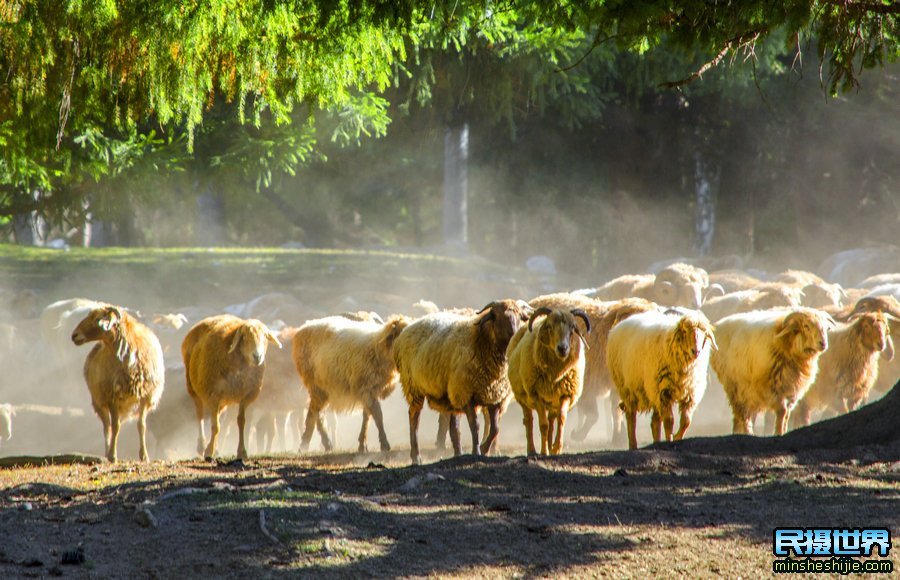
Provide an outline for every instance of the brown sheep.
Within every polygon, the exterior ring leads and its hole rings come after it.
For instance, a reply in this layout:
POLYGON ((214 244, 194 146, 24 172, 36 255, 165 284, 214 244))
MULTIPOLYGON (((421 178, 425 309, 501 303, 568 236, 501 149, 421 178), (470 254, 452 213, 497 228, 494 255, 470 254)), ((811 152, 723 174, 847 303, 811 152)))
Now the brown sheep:
POLYGON ((360 406, 363 410, 362 427, 359 438, 359 452, 367 450, 367 434, 369 419, 374 419, 378 432, 382 452, 390 450, 384 427, 380 401, 387 397, 396 387, 398 376, 392 354, 395 340, 410 321, 404 316, 394 316, 382 324, 372 321, 354 321, 342 316, 334 316, 306 322, 294 333, 292 355, 295 366, 310 397, 305 426, 300 445, 301 451, 308 449, 314 427, 318 429, 326 452, 333 448, 320 414, 328 405, 338 411, 347 411, 360 406))
POLYGON ((509 360, 508 374, 512 392, 522 408, 528 455, 534 455, 536 450, 533 438, 533 411, 537 412, 541 437, 541 455, 559 455, 563 447, 564 429, 568 411, 580 398, 584 382, 586 340, 575 319, 582 318, 588 335, 592 328, 587 314, 579 309, 565 310, 540 307, 532 314, 527 326, 520 328, 510 342, 506 352, 509 360))
POLYGON ((576 294, 558 293, 536 297, 529 302, 534 308, 545 307, 570 310, 576 308, 581 309, 588 316, 592 329, 591 333, 586 337, 588 346, 584 377, 584 385, 578 410, 578 424, 571 437, 576 441, 583 441, 599 419, 599 410, 598 406, 600 399, 609 396, 613 443, 620 443, 624 436, 620 414, 618 395, 615 391, 606 361, 606 346, 609 333, 614 325, 634 314, 655 309, 657 305, 650 301, 639 298, 629 298, 619 301, 603 302, 587 298, 576 294))
POLYGON ((256 319, 244 320, 228 314, 210 317, 200 321, 189 331, 182 344, 187 390, 194 402, 199 429, 198 448, 208 460, 214 456, 219 432, 219 415, 227 405, 237 403, 239 407, 237 422, 239 432, 238 459, 246 459, 245 432, 246 408, 257 399, 262 388, 267 348, 269 341, 281 349, 281 342, 263 323, 256 319), (211 434, 209 442, 203 452, 205 440, 202 421, 207 410, 211 415, 211 434))
POLYGON ((894 346, 890 336, 887 316, 880 312, 870 312, 857 315, 852 321, 829 331, 829 348, 819 357, 819 371, 813 384, 791 414, 791 425, 796 426, 808 425, 813 411, 824 408, 836 413, 845 413, 854 410, 866 400, 877 378, 879 361, 881 352, 889 362, 894 356, 894 346))
POLYGON ((163 393, 165 372, 163 354, 159 341, 150 329, 119 307, 110 305, 93 308, 72 332, 72 341, 78 346, 94 341, 99 342, 87 356, 84 366, 84 375, 92 400, 92 406, 103 424, 106 456, 111 463, 117 461, 117 442, 121 422, 137 414, 141 461, 148 461, 145 435, 147 414, 155 409, 163 393))

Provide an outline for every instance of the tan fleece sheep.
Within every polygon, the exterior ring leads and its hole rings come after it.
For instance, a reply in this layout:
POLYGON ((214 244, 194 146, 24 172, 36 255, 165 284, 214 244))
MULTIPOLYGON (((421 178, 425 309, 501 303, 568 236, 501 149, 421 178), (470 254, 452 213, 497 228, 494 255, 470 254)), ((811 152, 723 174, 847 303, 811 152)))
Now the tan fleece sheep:
POLYGON ((879 358, 883 357, 891 361, 894 356, 894 346, 890 336, 887 316, 880 312, 870 312, 858 315, 849 323, 840 325, 828 332, 829 348, 819 357, 819 371, 814 382, 791 414, 791 425, 795 427, 808 425, 813 412, 820 409, 826 409, 834 413, 841 414, 854 410, 866 400, 877 378, 879 358))
POLYGON ((652 412, 651 429, 654 442, 660 441, 660 425, 664 428, 666 441, 682 439, 691 422, 693 412, 706 392, 710 351, 717 348, 712 328, 701 313, 663 312, 656 310, 634 315, 619 323, 610 331, 607 349, 609 370, 618 393, 627 422, 629 449, 637 449, 636 413, 652 412), (680 408, 679 430, 673 434, 674 420, 673 407, 676 403, 680 408))
POLYGON ((619 400, 607 367, 606 349, 609 332, 614 325, 634 314, 656 309, 657 305, 650 301, 638 298, 629 298, 619 301, 603 302, 575 294, 567 293, 558 293, 538 297, 528 302, 535 308, 544 307, 569 310, 577 308, 585 312, 590 322, 592 330, 586 338, 588 349, 586 353, 584 385, 578 409, 578 422, 571 435, 575 441, 583 441, 599 419, 599 401, 605 397, 610 396, 610 412, 613 442, 618 443, 623 434, 621 427, 619 400))
POLYGON ((117 442, 121 422, 136 414, 140 444, 140 460, 148 461, 145 435, 147 414, 155 409, 163 393, 165 371, 162 349, 158 340, 151 330, 118 306, 102 306, 92 309, 73 331, 71 339, 78 346, 94 341, 99 342, 87 356, 84 366, 84 375, 91 397, 93 408, 103 424, 106 458, 113 463, 117 460, 117 442))
POLYGON ((719 349, 711 355, 711 364, 723 386, 733 413, 733 433, 752 433, 752 425, 757 414, 770 410, 775 413, 775 434, 780 435, 785 432, 790 413, 815 379, 820 355, 828 347, 827 328, 834 323, 824 313, 807 308, 737 313, 716 323, 716 337, 719 349))
POLYGON ((802 295, 800 290, 788 286, 779 285, 775 286, 766 286, 759 289, 743 290, 708 299, 703 305, 701 309, 708 319, 714 322, 733 314, 758 310, 766 310, 776 308, 792 308, 800 306, 802 295))
POLYGON ((378 431, 381 451, 391 450, 384 427, 380 401, 390 395, 396 387, 398 376, 393 357, 393 347, 398 336, 410 321, 404 316, 393 316, 382 324, 372 321, 355 321, 342 316, 333 316, 307 322, 298 329, 293 338, 292 358, 303 383, 309 394, 309 404, 300 447, 301 451, 308 449, 314 427, 318 429, 324 448, 329 452, 333 447, 321 417, 321 411, 329 406, 337 411, 349 411, 360 406, 364 412, 359 439, 359 452, 367 451, 367 434, 369 419, 373 418, 378 431))
POLYGON ((528 454, 533 456, 536 452, 533 437, 533 411, 537 412, 541 439, 541 455, 559 454, 563 449, 564 429, 568 411, 580 398, 584 383, 586 341, 584 334, 590 334, 591 326, 587 313, 579 309, 565 310, 539 307, 532 315, 527 326, 520 328, 510 342, 506 352, 509 360, 508 375, 513 394, 522 408, 528 454), (575 318, 582 318, 587 332, 582 333, 575 318))
POLYGON ((473 454, 485 453, 490 450, 499 432, 499 420, 501 409, 510 392, 507 376, 506 350, 510 340, 530 312, 530 307, 522 301, 503 300, 491 302, 472 316, 444 312, 427 315, 411 323, 397 338, 394 348, 394 359, 400 374, 404 395, 409 405, 411 460, 419 464, 418 428, 421 411, 426 400, 434 410, 452 413, 449 431, 455 455, 461 454, 458 414, 465 411, 472 436, 473 454), (489 437, 479 446, 478 407, 487 406, 490 413, 489 437))
POLYGON ((701 268, 682 263, 675 263, 668 266, 655 275, 625 275, 610 281, 594 291, 593 297, 602 300, 618 300, 630 297, 644 298, 665 306, 682 306, 690 308, 699 308, 703 300, 704 292, 709 285, 709 278, 707 272, 701 268))
POLYGON ((753 289, 764 282, 756 277, 741 270, 722 270, 709 273, 709 280, 710 286, 719 286, 726 294, 739 291, 753 289))
POLYGON ((237 420, 239 440, 237 455, 238 459, 246 459, 245 428, 247 407, 257 399, 262 388, 267 347, 270 342, 281 348, 280 340, 261 322, 254 319, 244 320, 228 314, 206 318, 197 323, 187 334, 182 344, 182 355, 184 360, 187 391, 194 401, 199 432, 198 449, 208 460, 215 455, 217 439, 220 430, 219 415, 227 405, 238 404, 239 408, 237 420), (202 420, 208 410, 211 420, 211 433, 209 442, 204 451, 205 439, 202 420))

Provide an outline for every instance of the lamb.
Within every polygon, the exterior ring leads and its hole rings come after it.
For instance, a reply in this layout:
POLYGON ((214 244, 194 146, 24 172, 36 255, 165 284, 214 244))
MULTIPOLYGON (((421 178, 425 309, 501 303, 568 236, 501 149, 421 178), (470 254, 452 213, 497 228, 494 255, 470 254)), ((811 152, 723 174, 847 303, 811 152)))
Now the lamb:
POLYGON ((780 285, 766 286, 761 289, 742 290, 709 299, 704 303, 701 309, 710 321, 716 321, 732 314, 783 307, 791 308, 800 306, 801 292, 797 289, 780 285))
POLYGON ((148 461, 145 435, 147 414, 155 409, 163 393, 165 369, 161 345, 152 331, 118 306, 105 305, 92 309, 73 331, 71 339, 78 346, 95 341, 99 343, 89 352, 84 365, 84 376, 91 396, 92 406, 103 426, 107 460, 114 463, 117 459, 117 442, 121 422, 136 414, 140 446, 140 461, 148 461))
POLYGON ((12 435, 12 417, 14 413, 11 405, 7 404, 2 404, 0 407, 0 445, 4 441, 6 441, 10 439, 12 435))
POLYGON ((690 425, 694 410, 704 395, 706 390, 710 351, 717 348, 712 326, 701 313, 661 312, 657 310, 636 314, 616 325, 610 332, 607 349, 609 370, 616 387, 627 422, 629 449, 637 449, 636 428, 636 415, 640 412, 652 412, 651 429, 654 442, 660 441, 660 425, 664 428, 666 441, 681 440, 690 425), (677 402, 680 411, 679 430, 673 434, 674 424, 673 406, 677 402))
POLYGON ((813 411, 823 408, 842 414, 855 409, 865 401, 877 379, 879 361, 882 352, 889 362, 894 356, 894 346, 890 336, 887 316, 880 312, 871 312, 858 315, 849 323, 840 325, 828 333, 829 348, 819 357, 819 371, 814 382, 791 414, 791 426, 808 426, 813 411))
POLYGON ((588 348, 586 358, 583 389, 580 403, 578 407, 578 424, 571 437, 576 441, 583 441, 599 419, 598 403, 600 399, 609 396, 612 422, 613 442, 617 443, 621 435, 619 401, 610 377, 606 360, 606 349, 609 332, 615 324, 634 314, 656 309, 657 305, 650 301, 638 298, 630 298, 614 302, 602 302, 574 294, 566 293, 558 293, 538 297, 528 302, 535 308, 544 307, 569 310, 578 308, 587 314, 593 331, 586 337, 588 348))
POLYGON ((716 323, 716 336, 719 348, 711 357, 711 364, 723 386, 733 413, 733 433, 752 433, 752 424, 757 414, 769 410, 775 413, 775 434, 780 435, 785 432, 790 413, 814 381, 818 370, 818 358, 828 347, 827 328, 835 323, 824 313, 804 307, 791 309, 740 313, 726 317, 716 323))
POLYGON ((593 297, 602 300, 617 300, 629 297, 638 297, 653 301, 664 306, 683 306, 691 308, 699 308, 702 302, 704 291, 709 285, 709 278, 707 272, 701 268, 682 263, 675 263, 668 266, 655 275, 626 275, 612 280, 594 291, 593 297))
POLYGON ((373 321, 354 321, 341 316, 333 316, 307 322, 298 329, 293 338, 292 358, 304 385, 309 393, 309 404, 300 447, 301 451, 308 449, 314 427, 317 427, 326 451, 331 451, 333 446, 320 415, 321 411, 329 405, 337 411, 346 411, 360 406, 363 410, 362 426, 359 438, 359 452, 367 451, 367 434, 369 419, 373 418, 378 431, 381 450, 385 452, 390 450, 384 427, 380 401, 390 395, 396 387, 398 375, 393 356, 396 340, 409 323, 409 319, 403 316, 390 317, 383 325, 373 321))
POLYGON ((214 456, 219 432, 219 415, 224 407, 235 403, 239 405, 237 420, 239 439, 237 454, 238 459, 246 459, 245 432, 246 408, 258 398, 262 387, 268 342, 283 347, 277 337, 261 322, 255 319, 246 320, 226 314, 210 317, 199 321, 187 334, 182 344, 187 390, 194 403, 199 430, 198 451, 202 451, 205 458, 210 459, 214 456), (209 442, 203 452, 205 440, 202 420, 207 409, 211 418, 211 434, 209 442))
POLYGON ((507 356, 509 360, 508 375, 512 391, 523 412, 528 455, 536 454, 533 436, 533 411, 537 411, 541 440, 541 455, 559 454, 563 446, 563 435, 568 410, 577 403, 581 395, 584 380, 586 340, 576 323, 576 318, 583 319, 588 335, 591 330, 590 320, 584 311, 576 308, 569 310, 541 307, 536 309, 530 318, 527 326, 519 329, 508 345, 507 356))
POLYGON ((427 315, 411 323, 394 342, 394 360, 399 371, 404 395, 409 405, 411 456, 413 463, 420 463, 417 432, 422 408, 426 399, 434 410, 451 413, 450 432, 455 455, 461 454, 458 415, 462 410, 466 413, 472 437, 473 454, 488 453, 499 433, 499 419, 502 405, 509 395, 506 352, 509 342, 522 323, 528 320, 530 308, 524 301, 501 300, 492 302, 471 316, 443 312, 427 315), (490 413, 489 437, 479 445, 477 408, 486 405, 490 413))

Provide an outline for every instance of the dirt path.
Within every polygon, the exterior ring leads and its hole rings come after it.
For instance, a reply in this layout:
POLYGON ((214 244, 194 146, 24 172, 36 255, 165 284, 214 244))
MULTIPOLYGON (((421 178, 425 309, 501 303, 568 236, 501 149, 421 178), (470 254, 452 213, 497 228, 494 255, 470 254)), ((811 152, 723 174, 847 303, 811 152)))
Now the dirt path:
MULTIPOLYGON (((108 465, 69 465, 0 470, 0 577, 182 578, 186 577, 263 578, 309 574, 318 577, 424 576, 509 577, 760 577, 772 570, 772 529, 777 526, 888 526, 896 539, 900 526, 900 448, 894 446, 865 450, 733 456, 725 453, 664 450, 583 453, 540 459, 515 457, 450 459, 415 467, 405 466, 407 452, 397 451, 391 455, 283 457, 255 459, 242 466, 196 462, 108 465)), ((896 567, 900 549, 891 554, 896 567)))

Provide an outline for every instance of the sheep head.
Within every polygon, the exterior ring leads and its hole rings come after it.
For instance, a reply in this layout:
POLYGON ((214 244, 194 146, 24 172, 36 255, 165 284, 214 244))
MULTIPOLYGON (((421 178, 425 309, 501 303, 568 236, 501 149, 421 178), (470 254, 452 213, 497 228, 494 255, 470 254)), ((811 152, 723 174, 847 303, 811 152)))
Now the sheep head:
POLYGON ((489 303, 475 314, 475 323, 480 333, 483 333, 489 342, 496 345, 504 353, 510 341, 523 322, 528 321, 528 310, 519 301, 506 299, 489 303))
POLYGON ((803 299, 802 301, 803 305, 814 308, 830 307, 831 306, 840 307, 843 299, 847 296, 839 284, 819 283, 812 283, 803 287, 802 291, 803 299))
POLYGON ((783 319, 776 334, 776 339, 782 341, 785 352, 799 359, 811 358, 825 351, 828 347, 827 332, 828 328, 834 327, 834 321, 826 314, 817 312, 811 309, 804 309, 792 312, 783 319))
POLYGON ((691 361, 699 357, 703 349, 709 344, 713 350, 719 350, 713 333, 713 327, 707 322, 699 317, 688 315, 681 318, 674 329, 671 341, 672 352, 682 356, 686 356, 691 361))
POLYGON ((187 317, 181 313, 172 313, 168 314, 155 314, 152 323, 161 329, 180 330, 188 321, 187 317))
POLYGON ((888 361, 892 360, 894 356, 894 345, 890 335, 890 329, 888 323, 887 315, 879 312, 862 313, 856 316, 853 322, 857 329, 864 347, 873 352, 881 352, 888 361))
POLYGON ((77 325, 72 335, 72 340, 74 344, 79 346, 88 342, 101 340, 106 333, 114 332, 124 317, 124 313, 119 307, 113 306, 103 306, 94 309, 77 325))
POLYGON ((767 285, 759 289, 759 294, 755 304, 755 309, 768 309, 784 307, 793 308, 800 307, 803 296, 802 290, 781 284, 775 284, 773 285, 767 285))
POLYGON ((883 312, 897 319, 900 319, 900 302, 893 296, 866 296, 858 300, 849 316, 851 318, 858 314, 866 312, 883 312))
POLYGON ((555 310, 545 307, 536 309, 529 320, 528 327, 530 332, 534 332, 533 324, 536 319, 542 316, 547 316, 537 331, 538 335, 538 343, 549 351, 555 352, 560 359, 567 359, 572 349, 571 343, 573 334, 586 346, 586 340, 577 323, 576 318, 581 318, 585 325, 587 334, 591 332, 591 325, 587 314, 581 309, 573 309, 569 311, 559 309, 555 310))
POLYGON ((676 263, 668 266, 657 274, 654 283, 654 294, 656 302, 664 306, 684 306, 698 310, 702 302, 704 290, 709 286, 709 278, 706 270, 682 263, 676 263))
POLYGON ((279 348, 283 347, 279 340, 264 323, 255 319, 249 319, 234 330, 230 338, 229 354, 237 353, 248 363, 254 366, 264 365, 268 342, 274 344, 279 348))

